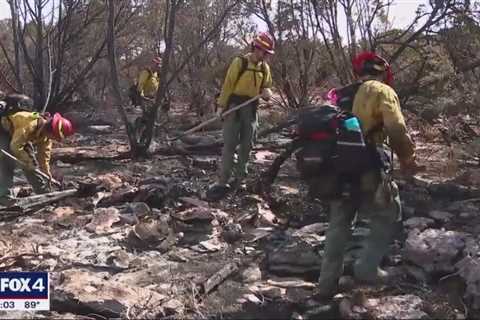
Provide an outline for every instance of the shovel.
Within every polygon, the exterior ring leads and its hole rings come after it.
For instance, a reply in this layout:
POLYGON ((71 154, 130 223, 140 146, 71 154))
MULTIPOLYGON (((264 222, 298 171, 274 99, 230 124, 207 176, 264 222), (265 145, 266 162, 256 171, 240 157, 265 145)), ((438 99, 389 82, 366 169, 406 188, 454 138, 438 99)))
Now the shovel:
MULTIPOLYGON (((62 184, 56 180, 50 177, 46 174, 38 169, 34 169, 34 171, 35 173, 51 182, 53 184, 60 188, 62 187, 62 184)), ((0 149, 0 150, 4 155, 18 163, 18 164, 24 168, 28 167, 21 161, 14 156, 3 149, 0 149)))
POLYGON ((227 110, 220 116, 215 116, 215 117, 205 121, 194 127, 186 131, 178 136, 173 138, 167 139, 169 141, 173 141, 177 140, 182 137, 197 131, 206 126, 218 120, 239 109, 248 105, 254 101, 259 99, 262 95, 258 95, 232 108, 227 110))

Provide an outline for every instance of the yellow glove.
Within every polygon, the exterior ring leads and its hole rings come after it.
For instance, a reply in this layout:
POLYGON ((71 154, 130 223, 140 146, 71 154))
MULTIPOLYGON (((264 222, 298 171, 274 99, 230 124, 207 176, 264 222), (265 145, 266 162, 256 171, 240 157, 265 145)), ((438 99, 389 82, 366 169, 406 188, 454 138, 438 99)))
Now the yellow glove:
POLYGON ((262 91, 261 96, 263 100, 268 101, 269 101, 272 96, 272 92, 271 89, 267 88, 264 88, 262 91))
POLYGON ((219 118, 223 120, 223 117, 222 116, 224 111, 223 108, 222 108, 219 106, 217 106, 216 114, 219 118))

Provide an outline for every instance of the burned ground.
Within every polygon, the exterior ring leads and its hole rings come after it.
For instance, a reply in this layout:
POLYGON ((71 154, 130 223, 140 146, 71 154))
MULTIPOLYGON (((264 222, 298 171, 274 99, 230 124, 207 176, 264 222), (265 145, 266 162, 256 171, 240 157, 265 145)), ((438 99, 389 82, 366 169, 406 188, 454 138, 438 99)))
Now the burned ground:
MULTIPOLYGON (((78 193, 41 206, 25 204, 23 210, 3 209, 0 240, 0 270, 51 271, 52 312, 7 314, 0 312, 0 318, 32 317, 86 319, 91 318, 162 318, 261 319, 386 318, 444 318, 451 319, 478 318, 480 305, 478 232, 480 223, 479 209, 480 199, 478 158, 474 158, 476 124, 459 119, 459 123, 466 123, 474 132, 467 132, 458 125, 453 129, 440 122, 428 128, 412 116, 409 120, 418 146, 419 158, 427 167, 427 171, 408 181, 398 176, 404 208, 404 228, 392 245, 392 252, 384 261, 385 266, 399 275, 393 286, 367 287, 354 284, 350 266, 363 238, 369 232, 367 223, 360 218, 349 247, 345 275, 342 279, 342 291, 331 303, 321 303, 314 299, 328 219, 324 203, 307 197, 306 189, 298 177, 293 158, 286 162, 272 188, 271 197, 265 198, 253 192, 257 177, 266 170, 288 139, 288 130, 271 134, 259 140, 252 154, 252 166, 246 191, 238 191, 217 202, 208 202, 205 198, 206 189, 214 182, 220 154, 219 133, 215 128, 179 142, 167 143, 164 132, 159 132, 149 159, 128 159, 126 138, 120 126, 87 126, 67 144, 54 150, 54 165, 57 176, 69 190, 80 185, 94 187, 86 193, 78 193), (444 141, 453 136, 453 143, 444 141)), ((183 110, 171 114, 169 127, 179 129, 179 123, 186 124, 183 110)), ((21 197, 29 196, 30 189, 19 174, 16 190, 21 197)))

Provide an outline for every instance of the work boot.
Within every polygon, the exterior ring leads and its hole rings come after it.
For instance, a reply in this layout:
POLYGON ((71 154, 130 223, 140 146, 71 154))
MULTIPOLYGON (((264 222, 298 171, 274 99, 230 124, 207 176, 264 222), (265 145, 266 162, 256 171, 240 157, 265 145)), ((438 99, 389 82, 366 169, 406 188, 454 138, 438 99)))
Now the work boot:
POLYGON ((355 277, 358 282, 361 283, 369 285, 384 285, 391 284, 394 278, 395 278, 395 274, 394 274, 383 269, 379 267, 377 267, 377 269, 376 273, 362 273, 360 272, 358 266, 355 270, 355 277))
POLYGON ((329 300, 333 298, 338 292, 338 281, 329 281, 326 283, 328 281, 323 281, 321 280, 320 279, 318 288, 314 291, 314 298, 317 300, 329 300))

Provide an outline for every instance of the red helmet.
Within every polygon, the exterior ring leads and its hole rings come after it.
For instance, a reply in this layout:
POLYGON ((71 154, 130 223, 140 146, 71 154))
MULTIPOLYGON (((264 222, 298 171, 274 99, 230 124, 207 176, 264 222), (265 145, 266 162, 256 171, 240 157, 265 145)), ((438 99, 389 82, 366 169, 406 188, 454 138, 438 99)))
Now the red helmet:
POLYGON ((51 121, 51 130, 54 136, 60 140, 65 138, 66 137, 74 134, 74 130, 71 122, 67 119, 63 117, 58 113, 55 113, 51 121))
POLYGON ((384 58, 377 54, 373 52, 366 51, 359 54, 352 60, 352 64, 355 74, 359 76, 368 75, 378 75, 386 72, 385 83, 391 85, 393 81, 393 76, 390 65, 384 58))
POLYGON ((264 51, 269 54, 274 54, 274 50, 275 44, 273 39, 270 34, 269 34, 265 32, 260 32, 255 38, 252 42, 252 47, 255 47, 260 49, 264 51))

